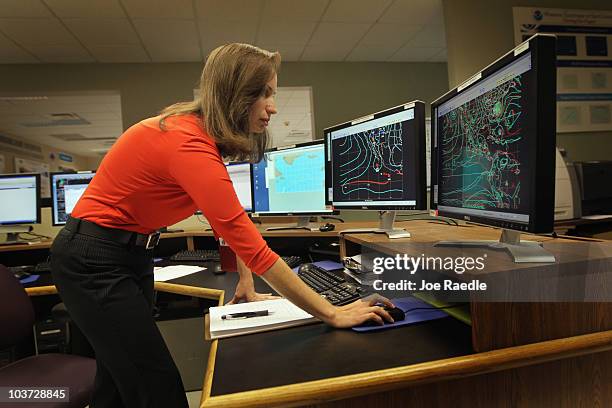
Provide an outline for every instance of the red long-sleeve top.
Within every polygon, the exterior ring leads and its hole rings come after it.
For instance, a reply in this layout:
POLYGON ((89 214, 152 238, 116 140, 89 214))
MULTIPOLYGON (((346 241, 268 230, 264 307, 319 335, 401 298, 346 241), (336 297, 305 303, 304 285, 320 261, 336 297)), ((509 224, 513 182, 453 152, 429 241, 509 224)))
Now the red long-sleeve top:
POLYGON ((166 132, 159 128, 159 117, 149 118, 129 128, 117 141, 102 161, 96 174, 71 214, 74 217, 88 220, 102 226, 148 234, 164 226, 172 225, 192 215, 197 208, 201 210, 215 231, 245 263, 255 274, 264 274, 279 258, 268 246, 243 209, 238 199, 214 139, 205 132, 201 119, 194 115, 169 116, 166 120, 166 132))

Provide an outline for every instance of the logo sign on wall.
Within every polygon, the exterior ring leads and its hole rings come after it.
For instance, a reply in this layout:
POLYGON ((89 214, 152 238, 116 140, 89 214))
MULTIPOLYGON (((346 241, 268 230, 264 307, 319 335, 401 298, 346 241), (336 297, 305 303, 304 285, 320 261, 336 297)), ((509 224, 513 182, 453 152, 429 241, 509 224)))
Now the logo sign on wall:
POLYGON ((538 32, 557 35, 557 131, 562 132, 604 131, 612 129, 612 11, 600 10, 585 10, 521 7, 513 7, 515 41, 517 45, 538 32))

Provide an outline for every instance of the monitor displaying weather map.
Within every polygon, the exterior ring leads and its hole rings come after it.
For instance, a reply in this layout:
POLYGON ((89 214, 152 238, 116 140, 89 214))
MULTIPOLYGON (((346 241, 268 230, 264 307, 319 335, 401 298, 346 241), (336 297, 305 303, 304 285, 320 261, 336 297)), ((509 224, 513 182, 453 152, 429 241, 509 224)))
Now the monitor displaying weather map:
POLYGON ((326 130, 331 166, 332 185, 331 196, 334 207, 398 207, 411 208, 417 204, 417 191, 421 181, 418 176, 419 170, 419 156, 417 147, 418 129, 414 106, 410 108, 398 107, 351 123, 326 130))
POLYGON ((530 153, 529 135, 535 135, 528 107, 531 76, 531 52, 521 57, 481 82, 443 103, 434 110, 436 118, 435 135, 438 159, 438 185, 437 194, 439 209, 450 212, 461 209, 461 213, 467 213, 525 223, 529 221, 530 197, 530 181, 533 176, 529 170, 534 159, 530 153))
POLYGON ((329 213, 333 211, 325 204, 325 163, 323 143, 309 144, 287 148, 279 148, 275 150, 266 152, 263 161, 253 165, 253 172, 254 212, 261 214, 306 214, 329 213))

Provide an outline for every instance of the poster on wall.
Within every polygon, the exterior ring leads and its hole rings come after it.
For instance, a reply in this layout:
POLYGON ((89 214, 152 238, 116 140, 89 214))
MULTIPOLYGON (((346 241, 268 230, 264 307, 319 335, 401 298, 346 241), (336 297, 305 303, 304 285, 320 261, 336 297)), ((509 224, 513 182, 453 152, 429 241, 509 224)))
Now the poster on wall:
POLYGON ((50 197, 50 180, 49 175, 50 169, 49 164, 33 160, 15 157, 14 161, 16 173, 41 173, 41 197, 50 197))
POLYGON ((4 155, 0 155, 0 174, 6 172, 5 159, 4 155))
POLYGON ((515 44, 519 44, 537 32, 557 35, 557 132, 607 131, 612 129, 612 11, 563 9, 528 7, 513 7, 515 44))

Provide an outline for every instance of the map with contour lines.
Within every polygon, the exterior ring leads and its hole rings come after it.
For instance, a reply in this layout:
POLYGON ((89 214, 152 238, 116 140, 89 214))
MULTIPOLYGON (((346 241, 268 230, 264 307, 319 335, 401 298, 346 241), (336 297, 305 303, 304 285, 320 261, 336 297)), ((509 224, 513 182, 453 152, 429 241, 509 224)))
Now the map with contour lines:
POLYGON ((518 209, 521 205, 521 153, 520 146, 523 139, 521 134, 525 119, 522 107, 523 87, 521 74, 488 92, 443 115, 440 128, 441 170, 441 189, 440 204, 451 206, 478 209, 518 209))
POLYGON ((339 152, 339 157, 337 169, 341 190, 341 194, 345 199, 364 200, 401 199, 404 184, 402 146, 402 123, 398 122, 393 124, 357 133, 334 141, 339 152))

